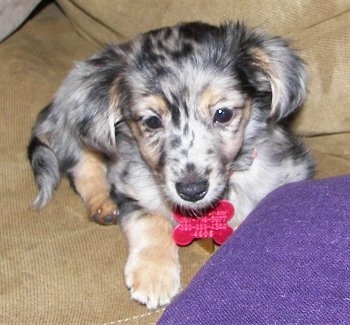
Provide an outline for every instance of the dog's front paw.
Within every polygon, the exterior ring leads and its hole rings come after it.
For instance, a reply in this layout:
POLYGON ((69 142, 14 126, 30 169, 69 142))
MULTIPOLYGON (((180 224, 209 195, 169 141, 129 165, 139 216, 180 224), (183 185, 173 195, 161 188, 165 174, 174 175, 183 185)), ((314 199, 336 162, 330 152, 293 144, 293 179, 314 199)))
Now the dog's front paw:
POLYGON ((129 256, 125 269, 125 279, 127 287, 130 289, 132 299, 133 299, 145 305, 150 309, 156 309, 157 307, 169 304, 171 300, 181 289, 180 282, 180 265, 178 259, 170 256, 162 256, 159 252, 148 249, 145 249, 140 252, 129 256))
POLYGON ((119 211, 117 205, 109 198, 102 202, 95 202, 89 206, 89 210, 88 212, 90 219, 100 224, 105 225, 116 224, 119 213, 119 211))

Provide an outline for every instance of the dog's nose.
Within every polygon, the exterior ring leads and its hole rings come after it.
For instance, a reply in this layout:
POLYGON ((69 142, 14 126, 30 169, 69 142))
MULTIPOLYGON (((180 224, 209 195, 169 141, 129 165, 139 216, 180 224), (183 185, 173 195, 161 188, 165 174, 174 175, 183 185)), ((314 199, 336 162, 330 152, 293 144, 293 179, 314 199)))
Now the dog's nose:
POLYGON ((210 183, 206 180, 204 179, 192 182, 178 182, 174 185, 180 197, 186 201, 195 202, 203 198, 206 194, 208 190, 209 184, 210 183))

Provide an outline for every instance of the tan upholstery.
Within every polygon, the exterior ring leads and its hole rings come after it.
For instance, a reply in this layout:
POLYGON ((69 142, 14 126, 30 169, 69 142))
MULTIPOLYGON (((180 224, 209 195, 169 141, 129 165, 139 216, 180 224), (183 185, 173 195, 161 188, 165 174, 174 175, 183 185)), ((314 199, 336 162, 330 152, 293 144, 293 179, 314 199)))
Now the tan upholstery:
MULTIPOLYGON (((26 157, 26 149, 31 127, 38 113, 52 98, 60 83, 75 61, 83 59, 98 50, 103 43, 124 41, 145 30, 188 20, 202 20, 215 23, 239 19, 253 26, 260 26, 271 32, 295 39, 295 45, 309 65, 310 83, 308 99, 303 111, 296 118, 293 125, 298 134, 305 136, 315 155, 318 165, 317 178, 350 173, 350 1, 314 1, 191 0, 150 0, 146 1, 110 0, 58 0, 61 10, 54 2, 44 6, 19 29, 0 44, 0 139, 1 147, 0 170, 0 222, 0 324, 154 324, 163 310, 150 312, 144 307, 132 302, 123 281, 123 267, 126 256, 126 242, 117 226, 103 227, 87 220, 81 200, 72 190, 66 180, 62 182, 52 202, 43 211, 33 211, 30 205, 37 192, 26 157)), ((181 249, 183 284, 187 283, 209 256, 197 244, 181 249)))

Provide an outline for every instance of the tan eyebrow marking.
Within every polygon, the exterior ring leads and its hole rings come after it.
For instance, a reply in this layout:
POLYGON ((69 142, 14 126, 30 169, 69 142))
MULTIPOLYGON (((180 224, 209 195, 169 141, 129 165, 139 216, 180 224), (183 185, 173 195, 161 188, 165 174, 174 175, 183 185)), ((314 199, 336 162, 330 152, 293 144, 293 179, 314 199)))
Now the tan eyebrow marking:
POLYGON ((142 100, 144 101, 143 106, 145 106, 149 109, 153 110, 153 111, 161 116, 166 116, 170 112, 168 107, 162 96, 158 95, 148 95, 142 100))

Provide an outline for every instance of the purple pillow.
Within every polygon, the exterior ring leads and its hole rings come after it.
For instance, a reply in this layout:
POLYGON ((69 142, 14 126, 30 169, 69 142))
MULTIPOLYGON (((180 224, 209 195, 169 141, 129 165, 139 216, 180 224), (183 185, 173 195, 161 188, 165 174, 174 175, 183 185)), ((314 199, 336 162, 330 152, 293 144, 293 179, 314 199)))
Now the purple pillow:
POLYGON ((299 182, 283 186, 266 197, 233 235, 204 266, 191 283, 166 309, 158 324, 335 324, 350 324, 350 175, 329 179, 299 182))

